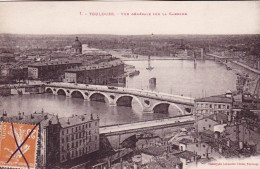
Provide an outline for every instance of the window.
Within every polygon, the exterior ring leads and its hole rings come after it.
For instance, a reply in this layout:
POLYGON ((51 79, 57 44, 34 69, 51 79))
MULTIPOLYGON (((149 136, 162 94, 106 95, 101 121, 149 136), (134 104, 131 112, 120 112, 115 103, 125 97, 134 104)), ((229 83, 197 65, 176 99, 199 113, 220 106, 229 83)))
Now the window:
POLYGON ((64 138, 62 138, 62 143, 64 143, 64 138))
POLYGON ((210 103, 210 108, 212 108, 212 105, 210 103))
POLYGON ((221 105, 218 105, 219 110, 221 107, 221 105))
POLYGON ((205 148, 206 147, 203 143, 203 147, 205 148))
POLYGON ((73 132, 73 127, 72 129, 72 134, 73 132))
POLYGON ((89 128, 91 128, 91 123, 89 123, 89 128))
POLYGON ((95 122, 95 126, 97 126, 97 122, 95 122))
POLYGON ((229 109, 229 105, 227 105, 227 109, 229 109))
POLYGON ((211 126, 212 125, 209 125, 209 129, 211 126))
POLYGON ((203 126, 203 130, 206 130, 205 126, 204 128, 203 126))
POLYGON ((64 130, 62 130, 62 135, 64 135, 64 130))

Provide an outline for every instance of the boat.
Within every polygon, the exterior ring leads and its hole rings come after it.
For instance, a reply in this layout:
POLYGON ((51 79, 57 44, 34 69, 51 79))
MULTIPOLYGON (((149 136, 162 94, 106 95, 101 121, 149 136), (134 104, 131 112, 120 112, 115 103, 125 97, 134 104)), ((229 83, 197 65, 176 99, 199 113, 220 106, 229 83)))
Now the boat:
POLYGON ((131 77, 136 76, 140 74, 140 71, 136 70, 134 71, 129 73, 129 77, 131 77))

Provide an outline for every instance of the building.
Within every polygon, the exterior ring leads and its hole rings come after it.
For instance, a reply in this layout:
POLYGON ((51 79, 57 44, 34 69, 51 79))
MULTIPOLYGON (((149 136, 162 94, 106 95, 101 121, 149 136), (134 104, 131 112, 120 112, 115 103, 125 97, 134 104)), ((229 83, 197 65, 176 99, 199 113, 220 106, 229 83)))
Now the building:
POLYGON ((1 53, 0 56, 0 63, 6 63, 15 62, 15 56, 13 54, 9 53, 1 53))
POLYGON ((23 114, 25 113, 19 113, 18 116, 8 117, 6 112, 2 115, 1 120, 4 121, 11 121, 15 123, 34 124, 39 123, 39 138, 37 156, 38 166, 40 167, 47 168, 51 167, 58 166, 68 161, 76 159, 90 154, 99 150, 99 120, 98 116, 94 116, 93 114, 75 115, 71 117, 64 117, 60 118, 55 115, 42 112, 40 113, 35 113, 28 115, 23 114))
POLYGON ((233 101, 232 94, 231 92, 227 92, 226 94, 222 95, 213 96, 196 99, 195 100, 195 114, 198 116, 208 116, 214 114, 223 113, 221 114, 231 115, 232 105, 233 101))
POLYGON ((83 66, 76 68, 72 68, 65 71, 65 77, 64 82, 73 83, 93 84, 106 85, 107 85, 118 82, 118 78, 124 74, 124 64, 121 60, 117 59, 116 59, 109 62, 102 63, 89 66, 83 66))
POLYGON ((82 54, 82 44, 78 39, 78 38, 77 36, 73 44, 72 45, 73 53, 80 54, 82 54))
POLYGON ((64 73, 66 69, 74 68, 78 67, 82 65, 82 63, 78 61, 51 61, 49 62, 40 62, 28 65, 28 77, 29 79, 38 80, 61 80, 62 78, 62 74, 64 77, 64 73))
POLYGON ((220 113, 216 114, 214 114, 212 115, 206 116, 200 119, 198 119, 197 126, 198 132, 202 132, 208 130, 215 132, 216 131, 223 131, 223 127, 225 126, 228 121, 228 115, 220 113))
POLYGON ((64 117, 59 119, 60 121, 61 128, 60 133, 60 161, 63 162, 80 157, 81 156, 92 153, 99 150, 99 117, 93 117, 92 113, 90 116, 86 114, 79 116, 76 115, 71 117, 64 117))

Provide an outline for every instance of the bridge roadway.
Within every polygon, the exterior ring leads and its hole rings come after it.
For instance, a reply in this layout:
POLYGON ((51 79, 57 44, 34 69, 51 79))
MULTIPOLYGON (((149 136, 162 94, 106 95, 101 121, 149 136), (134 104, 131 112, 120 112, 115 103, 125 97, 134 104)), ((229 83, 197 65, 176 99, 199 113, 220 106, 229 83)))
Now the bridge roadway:
POLYGON ((164 119, 156 120, 145 121, 132 123, 123 124, 104 126, 100 126, 99 133, 108 136, 124 134, 140 132, 149 130, 153 130, 157 129, 177 126, 181 126, 194 124, 194 119, 193 115, 181 115, 183 116, 178 116, 164 119))
POLYGON ((105 92, 122 94, 134 95, 135 96, 147 98, 170 102, 177 103, 185 105, 193 106, 194 104, 194 98, 183 96, 175 95, 164 93, 152 91, 136 89, 120 87, 112 87, 100 85, 96 85, 78 84, 69 83, 57 82, 52 82, 54 83, 45 84, 46 88, 47 87, 64 88, 69 89, 88 90, 90 91, 105 92))

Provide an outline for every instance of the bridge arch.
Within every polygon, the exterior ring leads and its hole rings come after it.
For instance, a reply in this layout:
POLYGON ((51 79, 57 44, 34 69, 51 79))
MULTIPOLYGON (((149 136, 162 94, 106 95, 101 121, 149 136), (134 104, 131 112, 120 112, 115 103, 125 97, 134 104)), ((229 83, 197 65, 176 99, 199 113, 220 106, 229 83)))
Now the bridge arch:
POLYGON ((58 95, 62 95, 66 96, 66 91, 64 89, 60 88, 61 89, 57 89, 57 93, 58 95))
POLYGON ((52 93, 53 95, 53 91, 52 88, 48 87, 46 89, 45 87, 45 92, 48 93, 52 93))
POLYGON ((169 106, 172 105, 178 109, 181 113, 183 115, 185 114, 183 110, 177 105, 175 103, 163 102, 159 102, 155 104, 154 104, 152 108, 152 110, 156 113, 167 112, 168 114, 169 106))
POLYGON ((121 95, 115 99, 115 104, 119 106, 133 107, 132 106, 132 100, 135 99, 141 107, 142 111, 144 110, 143 104, 142 104, 141 100, 137 97, 133 95, 125 94, 123 95, 121 95), (125 103, 122 102, 126 101, 125 102, 125 103))
POLYGON ((106 99, 109 103, 110 101, 109 97, 106 93, 100 92, 94 92, 90 94, 89 95, 90 102, 91 101, 103 102, 106 103, 106 99))
POLYGON ((74 98, 80 98, 85 99, 84 94, 82 91, 78 90, 69 91, 71 92, 71 97, 74 98))

